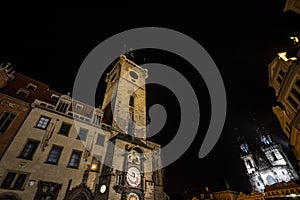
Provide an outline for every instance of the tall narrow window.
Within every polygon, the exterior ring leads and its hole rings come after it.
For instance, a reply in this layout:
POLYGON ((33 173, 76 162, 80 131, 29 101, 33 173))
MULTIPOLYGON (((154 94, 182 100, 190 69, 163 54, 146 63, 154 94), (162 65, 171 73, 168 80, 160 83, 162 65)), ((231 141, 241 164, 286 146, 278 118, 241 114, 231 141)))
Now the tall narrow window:
POLYGON ((288 100, 288 101, 291 105, 293 108, 297 110, 298 109, 298 105, 296 101, 290 96, 289 96, 287 100, 288 100))
POLYGON ((37 128, 46 129, 50 121, 50 118, 45 116, 41 116, 36 126, 37 128))
POLYGON ((250 160, 248 160, 246 161, 249 167, 252 168, 253 168, 253 166, 250 160))
POLYGON ((80 160, 81 158, 82 152, 80 151, 73 150, 68 166, 70 167, 77 168, 79 167, 80 160))
POLYGON ((274 161, 277 161, 278 159, 273 151, 272 153, 271 151, 271 154, 273 158, 274 161))
POLYGON ((66 112, 69 106, 69 103, 64 102, 60 101, 58 104, 57 108, 55 109, 58 111, 64 113, 66 112))
POLYGON ((59 160, 61 153, 63 149, 63 147, 58 146, 54 145, 53 146, 47 160, 47 163, 57 164, 59 160))
POLYGON ((134 105, 134 96, 130 96, 129 105, 133 107, 134 105))
POLYGON ((298 91, 294 88, 291 90, 291 92, 294 96, 294 98, 295 96, 297 100, 300 101, 300 95, 298 91))
POLYGON ((36 149, 39 143, 38 141, 30 140, 29 139, 21 153, 20 158, 28 159, 32 159, 36 149))
POLYGON ((68 136, 71 126, 72 125, 64 122, 63 122, 59 131, 59 135, 60 134, 67 136, 68 136))
POLYGON ((3 133, 4 133, 15 118, 16 115, 8 112, 4 112, 1 117, 0 120, 0 132, 3 133))

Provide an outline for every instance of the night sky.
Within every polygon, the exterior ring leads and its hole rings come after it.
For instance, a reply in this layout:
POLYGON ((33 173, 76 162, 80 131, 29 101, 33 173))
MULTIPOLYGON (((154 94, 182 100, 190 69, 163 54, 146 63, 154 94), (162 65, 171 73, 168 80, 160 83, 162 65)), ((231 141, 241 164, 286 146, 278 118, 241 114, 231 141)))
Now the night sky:
MULTIPOLYGON (((0 62, 11 62, 17 71, 45 83, 53 90, 63 93, 71 92, 77 71, 85 58, 91 50, 105 39, 118 33, 133 28, 151 26, 164 27, 179 31, 189 36, 201 44, 211 56, 221 73, 226 88, 228 108, 225 125, 221 137, 212 152, 206 158, 198 159, 198 152, 207 128, 210 115, 208 92, 200 75, 195 73, 193 67, 182 58, 173 54, 156 50, 145 50, 135 52, 135 61, 142 65, 145 57, 147 62, 154 61, 166 64, 175 69, 188 78, 191 84, 196 91, 202 116, 199 131, 195 140, 191 146, 181 158, 166 168, 166 190, 167 194, 181 193, 196 194, 206 186, 214 190, 224 189, 224 179, 237 191, 250 192, 250 186, 243 164, 239 157, 239 152, 237 148, 235 128, 237 128, 237 134, 245 136, 253 145, 257 146, 255 129, 259 126, 264 126, 272 135, 275 141, 279 142, 287 149, 287 140, 279 128, 279 124, 272 112, 272 106, 277 104, 273 89, 268 86, 268 65, 276 56, 276 52, 285 51, 292 52, 293 48, 290 36, 300 34, 300 15, 291 11, 283 12, 285 1, 277 1, 267 0, 246 2, 234 1, 203 3, 199 6, 183 7, 167 7, 163 8, 158 5, 150 5, 142 6, 138 9, 127 5, 123 8, 119 7, 56 9, 27 9, 17 10, 13 8, 2 9, 0 16, 1 31, 0 36, 0 62)), ((178 104, 172 93, 166 88, 150 84, 147 88, 147 103, 148 107, 155 103, 159 103, 165 106, 168 114, 167 123, 155 139, 159 139, 163 145, 167 144, 174 136, 178 127, 173 125, 179 123, 178 104)), ((97 103, 101 103, 101 96, 105 85, 101 84, 97 103)), ((293 156, 288 154, 294 164, 293 156)), ((131 48, 127 46, 127 51, 131 48)))

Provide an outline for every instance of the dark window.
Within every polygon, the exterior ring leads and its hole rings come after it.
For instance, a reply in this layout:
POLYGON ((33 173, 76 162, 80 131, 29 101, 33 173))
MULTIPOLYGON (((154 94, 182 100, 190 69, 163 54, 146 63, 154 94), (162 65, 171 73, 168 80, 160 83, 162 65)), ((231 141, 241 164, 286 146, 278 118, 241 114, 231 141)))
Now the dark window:
POLYGON ((300 100, 300 95, 297 91, 297 90, 293 88, 291 91, 292 94, 296 97, 299 102, 300 100))
POLYGON ((298 105, 296 101, 290 96, 289 96, 287 100, 288 100, 288 101, 291 105, 293 107, 296 109, 298 108, 298 105))
POLYGON ((37 128, 46 129, 50 121, 50 118, 45 116, 41 116, 36 126, 37 128))
POLYGON ((300 80, 298 79, 295 84, 296 84, 296 85, 300 90, 300 80))
POLYGON ((37 86, 31 83, 30 83, 27 85, 27 89, 34 91, 37 89, 37 86))
POLYGON ((47 182, 39 181, 38 183, 37 190, 35 195, 34 200, 56 200, 58 195, 59 191, 60 190, 62 185, 57 183, 51 182, 47 182))
POLYGON ((276 79, 279 84, 283 83, 282 82, 282 78, 281 77, 277 77, 277 79, 276 79))
POLYGON ((59 97, 55 95, 52 95, 51 98, 51 102, 53 103, 57 103, 59 99, 59 97))
POLYGON ((104 142, 105 136, 102 134, 98 134, 96 144, 102 146, 104 146, 104 142))
POLYGON ((279 73, 283 78, 285 76, 285 72, 281 70, 280 69, 279 73))
POLYGON ((25 146, 20 156, 21 158, 28 159, 32 159, 36 149, 39 143, 38 141, 28 140, 28 141, 25 146))
POLYGON ((13 184, 12 183, 16 176, 16 173, 10 172, 8 172, 3 182, 2 183, 1 188, 11 188, 9 187, 13 184))
POLYGON ((274 161, 277 161, 278 160, 274 152, 271 152, 272 156, 274 161))
POLYGON ((29 92, 28 91, 18 90, 17 95, 18 95, 25 98, 29 95, 29 92))
POLYGON ((130 96, 129 105, 133 107, 134 105, 134 97, 132 96, 130 96))
POLYGON ((16 115, 8 112, 4 112, 1 117, 0 120, 0 132, 3 133, 5 132, 14 119, 16 115))
POLYGON ((13 172, 8 172, 4 180, 1 185, 1 188, 6 189, 22 190, 27 177, 27 174, 24 174, 20 173, 20 174, 13 172))
POLYGON ((79 139, 83 141, 86 141, 87 136, 88 132, 88 129, 82 128, 80 128, 77 139, 79 139))
POLYGON ((51 151, 47 160, 48 163, 57 164, 59 160, 63 147, 57 146, 54 145, 51 150, 51 151))
POLYGON ((250 168, 253 168, 253 166, 250 160, 248 160, 246 161, 250 168))
POLYGON ((59 131, 59 135, 60 134, 67 136, 68 136, 71 126, 71 124, 66 124, 68 123, 63 122, 59 131))
POLYGON ((19 174, 19 175, 16 180, 14 184, 13 189, 18 190, 22 189, 23 186, 27 176, 26 174, 19 174))
POLYGON ((74 150, 73 150, 68 166, 71 167, 78 168, 79 166, 80 161, 82 153, 82 152, 74 150))

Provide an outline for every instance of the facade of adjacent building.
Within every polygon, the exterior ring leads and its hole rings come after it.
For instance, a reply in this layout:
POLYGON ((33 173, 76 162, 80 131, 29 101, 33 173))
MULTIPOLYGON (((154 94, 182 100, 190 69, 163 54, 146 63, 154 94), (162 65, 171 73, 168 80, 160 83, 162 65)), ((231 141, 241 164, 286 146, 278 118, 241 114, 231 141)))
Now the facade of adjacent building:
MULTIPOLYGON (((299 113, 300 105, 300 65, 299 61, 300 53, 300 49, 297 53, 293 54, 291 58, 287 58, 286 52, 278 53, 278 55, 270 64, 268 68, 269 74, 269 85, 274 88, 276 97, 279 105, 272 107, 274 113, 279 121, 283 131, 289 139, 289 144, 299 164, 300 158, 300 111, 299 113)), ((299 46, 299 41, 297 37, 293 37, 297 46, 299 46)))
POLYGON ((0 97, 0 142, 1 140, 0 147, 0 160, 6 151, 9 145, 15 136, 18 130, 22 123, 25 119, 30 109, 30 105, 28 102, 21 100, 15 96, 11 95, 7 92, 4 92, 7 88, 8 83, 15 78, 13 70, 9 63, 5 64, 0 64, 0 90, 1 88, 0 97))
POLYGON ((239 143, 241 154, 241 158, 243 161, 246 168, 250 183, 251 183, 253 191, 263 193, 266 187, 276 184, 276 183, 287 182, 298 179, 298 175, 289 161, 286 156, 280 145, 273 142, 269 134, 265 133, 259 132, 259 139, 260 149, 250 149, 248 144, 243 138, 239 137, 239 143))
POLYGON ((142 200, 169 199, 163 191, 163 180, 164 174, 161 168, 160 145, 153 141, 147 140, 146 133, 145 81, 147 77, 147 70, 140 67, 122 55, 107 77, 107 87, 102 105, 102 109, 93 107, 82 102, 72 99, 69 94, 65 95, 50 90, 48 86, 16 72, 13 78, 7 79, 0 93, 18 102, 25 108, 21 113, 11 111, 11 104, 1 102, 0 108, 2 113, 0 120, 0 126, 5 117, 5 113, 12 113, 16 115, 7 126, 9 131, 13 125, 12 135, 0 161, 0 198, 23 199, 44 199, 51 200, 88 199, 138 199, 142 200))

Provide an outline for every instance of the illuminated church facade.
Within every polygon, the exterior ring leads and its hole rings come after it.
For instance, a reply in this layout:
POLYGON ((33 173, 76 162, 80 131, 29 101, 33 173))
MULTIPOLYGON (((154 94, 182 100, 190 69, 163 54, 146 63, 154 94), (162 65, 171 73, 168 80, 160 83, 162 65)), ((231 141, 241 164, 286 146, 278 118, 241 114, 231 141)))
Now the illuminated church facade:
POLYGON ((293 180, 298 179, 298 175, 291 164, 287 158, 280 145, 273 142, 269 134, 259 133, 259 137, 260 149, 256 151, 250 148, 248 144, 243 137, 238 137, 239 145, 241 153, 241 158, 244 162, 250 182, 254 191, 259 191, 257 192, 263 193, 266 186, 270 186, 277 183, 288 182, 293 180))

